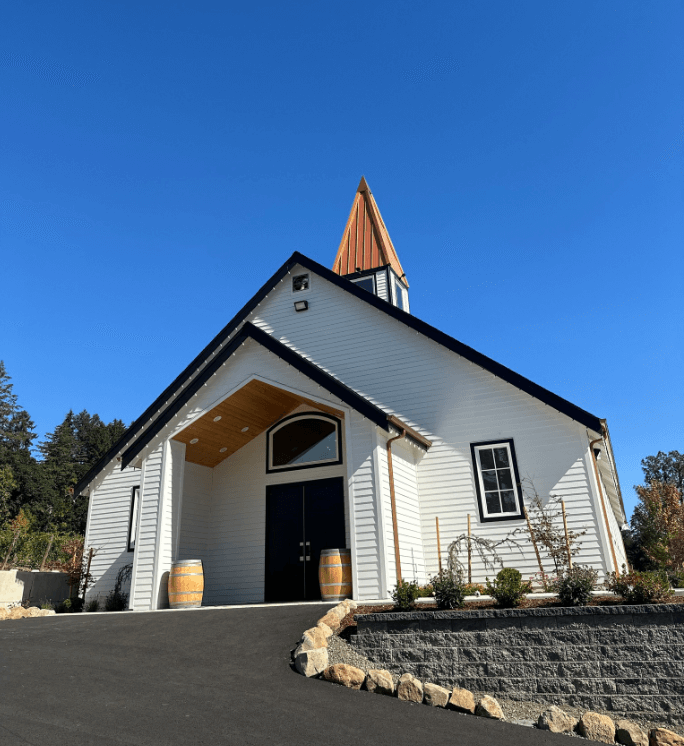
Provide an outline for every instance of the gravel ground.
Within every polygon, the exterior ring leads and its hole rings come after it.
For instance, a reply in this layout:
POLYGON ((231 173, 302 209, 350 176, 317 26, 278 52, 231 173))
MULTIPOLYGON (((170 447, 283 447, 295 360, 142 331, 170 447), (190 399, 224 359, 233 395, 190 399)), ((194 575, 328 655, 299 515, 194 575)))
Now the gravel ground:
MULTIPOLYGON (((505 714, 507 721, 533 727, 536 723, 540 714, 548 707, 548 703, 543 702, 523 701, 496 696, 505 714)), ((347 641, 337 635, 333 635, 328 642, 329 664, 345 663, 361 669, 366 673, 377 666, 374 662, 355 651, 347 641)), ((650 720, 632 717, 631 721, 636 723, 646 732, 656 727, 664 727, 684 737, 684 727, 670 724, 664 721, 650 720)), ((579 719, 586 710, 562 704, 561 709, 579 719)), ((595 710, 601 714, 605 714, 616 720, 620 719, 614 712, 595 710)), ((396 686, 399 678, 398 674, 391 672, 396 686)), ((473 692, 476 698, 488 692, 473 692)))

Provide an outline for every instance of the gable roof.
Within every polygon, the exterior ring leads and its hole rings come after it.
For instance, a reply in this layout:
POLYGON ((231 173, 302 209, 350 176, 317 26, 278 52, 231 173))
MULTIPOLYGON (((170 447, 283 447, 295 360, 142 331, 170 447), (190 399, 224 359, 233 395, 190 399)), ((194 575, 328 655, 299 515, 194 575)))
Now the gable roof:
POLYGON ((348 275, 356 272, 390 265, 399 277, 408 287, 408 282, 375 200, 363 176, 359 185, 333 266, 333 272, 339 275, 348 275))
POLYGON ((123 450, 121 458, 121 469, 128 467, 162 429, 240 347, 246 340, 252 340, 275 355, 368 419, 386 431, 395 430, 404 431, 406 437, 426 451, 433 443, 393 415, 389 415, 376 405, 325 371, 250 322, 245 322, 237 333, 189 383, 159 415, 137 440, 126 446, 136 435, 134 428, 141 418, 136 420, 110 451, 101 458, 78 483, 74 489, 75 494, 80 494, 102 469, 118 454, 123 450))
MULTIPOLYGON (((294 252, 290 258, 276 271, 247 303, 199 354, 131 425, 118 441, 88 472, 77 484, 74 493, 79 494, 112 459, 126 450, 130 443, 151 423, 165 414, 167 410, 213 359, 231 339, 236 330, 292 268, 298 265, 314 273, 355 297, 379 310, 467 360, 477 365, 572 419, 577 421, 599 434, 603 433, 603 421, 599 418, 439 330, 434 327, 361 288, 299 252, 294 252)), ((259 329, 261 342, 266 337, 298 357, 305 359, 259 329)))

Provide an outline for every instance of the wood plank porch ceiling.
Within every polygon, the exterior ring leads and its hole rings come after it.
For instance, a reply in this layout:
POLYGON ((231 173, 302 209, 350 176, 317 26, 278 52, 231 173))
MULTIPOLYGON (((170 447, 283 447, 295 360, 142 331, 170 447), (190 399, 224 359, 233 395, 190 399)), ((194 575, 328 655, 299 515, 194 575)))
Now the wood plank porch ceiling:
POLYGON ((258 380, 252 380, 228 398, 172 438, 186 444, 186 461, 213 468, 302 404, 343 419, 342 412, 258 380), (250 428, 245 432, 241 432, 245 427, 250 428), (214 421, 216 417, 220 417, 220 421, 214 421))

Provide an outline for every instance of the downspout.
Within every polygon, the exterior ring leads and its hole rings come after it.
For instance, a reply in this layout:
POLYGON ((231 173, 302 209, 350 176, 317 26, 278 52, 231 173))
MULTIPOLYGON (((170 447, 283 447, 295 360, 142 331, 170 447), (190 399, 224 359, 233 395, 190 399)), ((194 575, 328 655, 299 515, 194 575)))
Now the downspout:
POLYGON ((405 437, 406 431, 402 428, 400 434, 387 440, 386 442, 390 491, 394 544, 396 571, 398 585, 402 584, 398 529, 396 508, 396 504, 394 482, 391 443, 405 437))
POLYGON ((603 441, 603 437, 590 441, 589 445, 590 449, 590 453, 592 458, 597 485, 608 537, 612 557, 615 569, 616 576, 620 576, 620 573, 614 548, 612 535, 603 493, 602 483, 600 477, 596 456, 594 452, 594 445, 603 441))

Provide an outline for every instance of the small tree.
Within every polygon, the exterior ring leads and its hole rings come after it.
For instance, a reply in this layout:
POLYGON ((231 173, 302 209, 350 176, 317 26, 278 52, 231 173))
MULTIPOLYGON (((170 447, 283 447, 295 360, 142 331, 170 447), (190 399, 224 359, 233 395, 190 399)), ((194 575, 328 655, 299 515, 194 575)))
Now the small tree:
POLYGON ((10 546, 3 561, 1 569, 5 570, 10 557, 17 544, 20 537, 27 532, 30 526, 30 519, 22 509, 17 516, 13 520, 9 522, 9 526, 12 536, 10 546))
POLYGON ((498 551, 501 547, 511 546, 517 549, 524 556, 520 541, 516 538, 517 528, 498 541, 472 535, 462 534, 449 544, 448 551, 448 571, 455 577, 461 578, 465 577, 467 570, 460 558, 463 551, 467 554, 469 547, 472 555, 473 550, 480 559, 486 570, 494 570, 497 565, 503 569, 503 561, 498 551))
POLYGON ((568 548, 572 558, 580 552, 581 546, 581 537, 586 534, 586 529, 579 532, 568 528, 567 541, 562 517, 561 500, 560 496, 552 495, 545 505, 530 480, 523 480, 526 496, 529 500, 528 517, 536 542, 543 547, 554 564, 556 574, 560 576, 568 566, 568 548))
POLYGON ((675 484, 652 481, 649 486, 637 486, 636 490, 640 501, 633 513, 631 523, 633 537, 643 553, 647 561, 653 568, 674 571, 681 570, 684 565, 684 509, 680 492, 675 484))
POLYGON ((61 549, 67 558, 62 564, 62 569, 67 573, 70 590, 70 597, 77 596, 81 593, 86 583, 93 579, 87 571, 87 556, 84 555, 84 537, 72 537, 63 542, 61 549), (76 590, 74 594, 74 587, 76 590))

